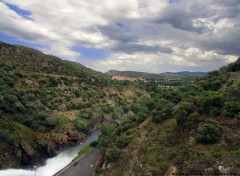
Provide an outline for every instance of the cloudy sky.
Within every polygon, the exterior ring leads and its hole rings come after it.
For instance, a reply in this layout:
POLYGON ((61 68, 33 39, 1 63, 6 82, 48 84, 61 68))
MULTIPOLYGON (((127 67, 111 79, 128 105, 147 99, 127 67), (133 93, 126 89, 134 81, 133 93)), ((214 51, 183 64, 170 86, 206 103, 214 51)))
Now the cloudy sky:
POLYGON ((111 69, 124 70, 144 71, 158 73, 168 71, 211 71, 236 60, 240 53, 240 0, 100 0, 0 0, 0 40, 10 43, 22 45, 38 49, 45 53, 57 56, 63 59, 74 61, 81 63, 88 67, 104 72, 111 69))

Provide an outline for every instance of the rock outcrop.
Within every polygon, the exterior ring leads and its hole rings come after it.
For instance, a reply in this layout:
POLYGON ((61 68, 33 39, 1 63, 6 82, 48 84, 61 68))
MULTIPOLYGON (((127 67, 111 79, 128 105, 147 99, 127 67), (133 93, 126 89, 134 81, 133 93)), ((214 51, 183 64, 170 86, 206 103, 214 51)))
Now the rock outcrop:
POLYGON ((22 150, 22 162, 28 164, 35 162, 36 158, 37 160, 38 155, 37 151, 27 142, 25 140, 21 140, 20 143, 20 147, 22 150))

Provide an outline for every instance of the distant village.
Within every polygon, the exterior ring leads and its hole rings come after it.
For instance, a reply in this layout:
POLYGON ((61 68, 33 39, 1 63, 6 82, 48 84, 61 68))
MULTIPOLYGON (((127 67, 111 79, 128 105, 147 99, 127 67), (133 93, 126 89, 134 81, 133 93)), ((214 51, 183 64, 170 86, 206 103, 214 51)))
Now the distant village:
POLYGON ((112 80, 128 81, 140 81, 147 82, 145 79, 141 78, 135 78, 124 76, 117 75, 119 76, 112 76, 112 80))

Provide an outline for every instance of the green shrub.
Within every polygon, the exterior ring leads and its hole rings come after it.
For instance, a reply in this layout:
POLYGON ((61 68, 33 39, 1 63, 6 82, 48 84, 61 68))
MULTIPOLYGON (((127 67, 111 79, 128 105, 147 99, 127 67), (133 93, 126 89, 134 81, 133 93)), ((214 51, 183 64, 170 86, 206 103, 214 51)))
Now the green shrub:
POLYGON ((54 128, 58 123, 58 117, 52 116, 54 117, 47 117, 45 121, 46 122, 46 126, 52 128, 54 128))
POLYGON ((121 153, 121 151, 117 148, 113 148, 109 150, 106 152, 106 161, 110 163, 110 162, 114 162, 115 161, 120 157, 121 153))
POLYGON ((233 102, 227 102, 226 101, 225 106, 226 111, 225 109, 225 115, 232 117, 233 117, 239 113, 240 111, 240 103, 236 101, 231 101, 233 102))
POLYGON ((132 137, 123 135, 124 136, 119 137, 116 143, 117 147, 119 148, 123 148, 127 146, 132 140, 132 137))
POLYGON ((190 103, 184 102, 180 104, 174 108, 173 114, 177 121, 177 125, 182 128, 185 128, 188 116, 192 113, 194 112, 194 108, 190 103))
POLYGON ((172 103, 170 103, 166 105, 162 110, 158 112, 159 111, 154 111, 153 114, 153 122, 158 123, 160 123, 169 118, 172 117, 173 113, 172 115, 173 107, 174 107, 172 103))
POLYGON ((98 141, 94 141, 90 143, 90 146, 94 148, 96 148, 98 145, 98 141))
POLYGON ((99 148, 103 147, 104 147, 104 148, 108 146, 109 142, 110 142, 109 137, 102 135, 101 135, 98 140, 98 147, 101 147, 99 148))
POLYGON ((115 125, 109 124, 102 124, 100 127, 102 135, 108 136, 114 131, 115 127, 115 125))
POLYGON ((87 132, 87 128, 88 126, 87 122, 80 119, 75 119, 73 123, 74 127, 80 132, 87 132))
POLYGON ((81 93, 80 90, 75 90, 74 92, 76 96, 76 97, 80 97, 81 93))
POLYGON ((87 119, 91 119, 92 115, 92 113, 90 109, 86 109, 88 110, 85 110, 81 112, 80 113, 80 118, 87 119))
POLYGON ((210 123, 206 123, 208 124, 204 124, 198 129, 197 140, 198 142, 203 143, 216 143, 220 141, 221 135, 221 130, 220 126, 219 126, 216 124, 210 123))
POLYGON ((10 132, 4 129, 0 129, 0 138, 1 142, 5 142, 10 145, 12 145, 14 143, 15 139, 13 135, 11 134, 10 133, 10 132))

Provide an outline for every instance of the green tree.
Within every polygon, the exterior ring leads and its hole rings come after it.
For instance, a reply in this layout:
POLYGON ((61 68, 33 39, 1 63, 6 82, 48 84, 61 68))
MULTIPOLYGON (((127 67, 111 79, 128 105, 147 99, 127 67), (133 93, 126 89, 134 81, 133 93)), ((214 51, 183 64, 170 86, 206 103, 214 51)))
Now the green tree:
POLYGON ((113 149, 109 149, 106 153, 106 161, 110 163, 110 162, 114 162, 115 161, 120 157, 121 153, 121 151, 117 148, 111 148, 113 149))
POLYGON ((221 135, 222 135, 220 126, 219 126, 216 124, 211 123, 208 123, 201 125, 198 130, 197 139, 198 142, 203 143, 216 143, 220 141, 221 135))
POLYGON ((169 103, 165 105, 161 111, 154 111, 152 114, 153 121, 156 123, 160 123, 169 118, 172 117, 173 113, 172 114, 174 105, 171 103, 169 103))

